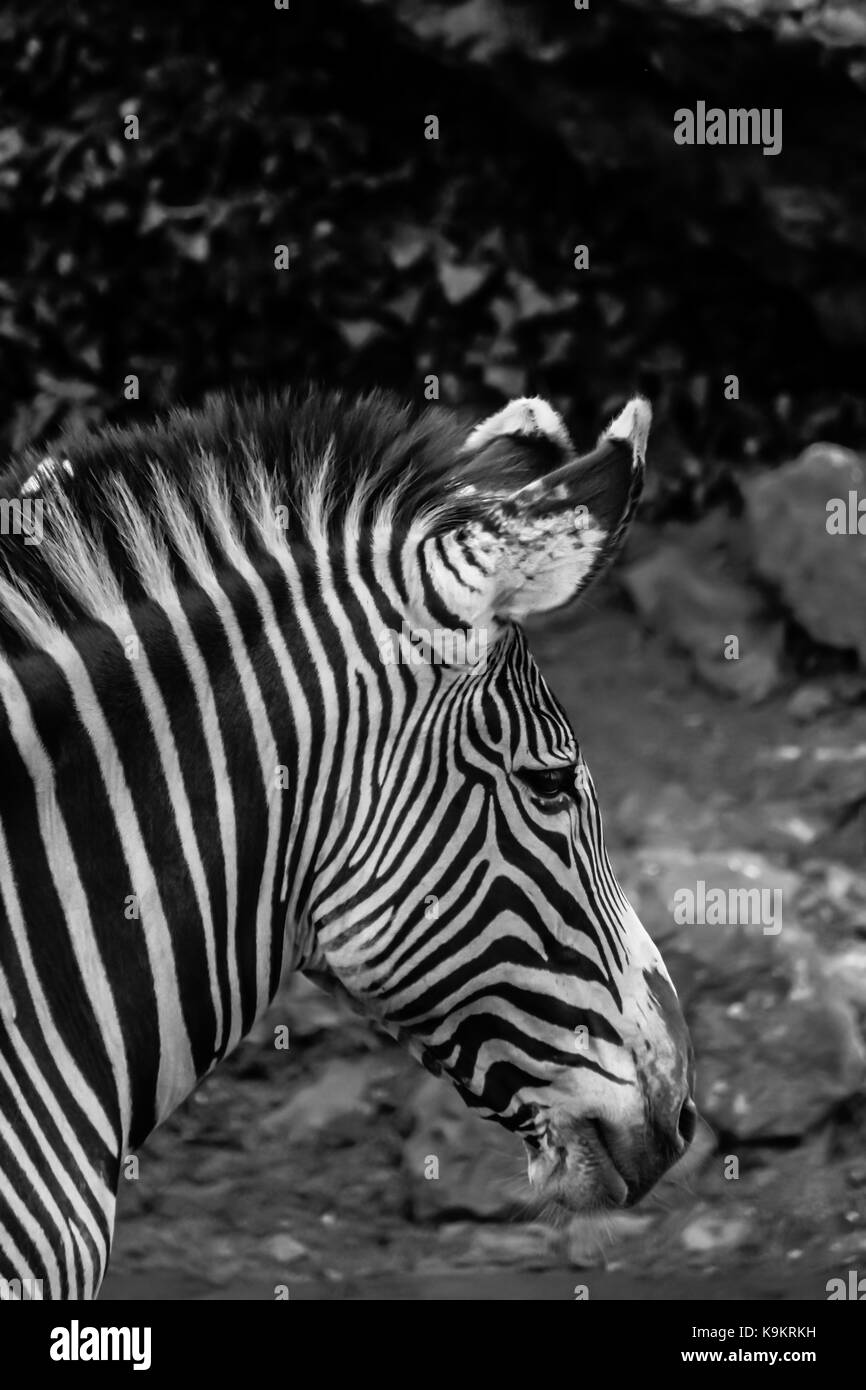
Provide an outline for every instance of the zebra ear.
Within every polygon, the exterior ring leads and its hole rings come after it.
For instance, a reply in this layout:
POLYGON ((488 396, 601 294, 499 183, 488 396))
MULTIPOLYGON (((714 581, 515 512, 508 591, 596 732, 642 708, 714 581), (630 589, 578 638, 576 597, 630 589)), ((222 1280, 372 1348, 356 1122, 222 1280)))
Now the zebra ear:
POLYGON ((473 457, 466 473, 486 474, 490 483, 504 484, 508 479, 491 477, 491 470, 497 459, 525 471, 529 467, 544 467, 544 472, 574 457, 573 444, 561 417, 546 400, 538 397, 521 397, 513 400, 502 409, 475 427, 470 433, 463 447, 463 453, 473 457))
POLYGON ((448 538, 440 538, 440 554, 451 559, 443 596, 448 607, 474 626, 500 618, 516 620, 561 606, 583 591, 616 551, 634 513, 641 489, 651 410, 647 401, 635 396, 605 430, 593 452, 577 458, 561 419, 545 401, 523 399, 512 403, 471 432, 464 450, 471 455, 466 471, 467 489, 489 500, 485 513, 448 538))

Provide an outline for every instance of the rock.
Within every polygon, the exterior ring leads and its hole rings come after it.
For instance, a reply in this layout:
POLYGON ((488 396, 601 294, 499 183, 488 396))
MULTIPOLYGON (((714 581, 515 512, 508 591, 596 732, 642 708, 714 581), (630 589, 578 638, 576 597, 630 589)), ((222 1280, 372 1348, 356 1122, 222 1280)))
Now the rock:
POLYGON ((866 1078, 866 1057, 850 1007, 815 977, 802 985, 803 999, 794 990, 781 998, 759 980, 740 1003, 724 1005, 705 998, 692 1023, 692 1040, 699 1059, 697 1097, 699 1111, 718 1129, 736 1139, 752 1141, 799 1137, 826 1119, 837 1105, 859 1091, 866 1078))
POLYGON ((390 1065, 380 1057, 363 1057, 358 1059, 336 1059, 329 1061, 317 1079, 299 1089, 286 1104, 279 1107, 262 1121, 260 1128, 265 1135, 283 1131, 288 1142, 299 1142, 309 1137, 338 1119, 349 1114, 370 1114, 373 1108, 367 1093, 390 1069, 390 1065))
POLYGON ((679 783, 667 782, 629 791, 617 808, 614 823, 617 831, 628 844, 666 846, 684 843, 696 849, 707 844, 707 840, 716 829, 719 817, 719 807, 708 799, 699 804, 679 783))
POLYGON ((827 687, 813 683, 803 686, 788 700, 786 708, 789 716, 798 722, 810 722, 834 706, 835 701, 833 694, 827 687))
POLYGON ((866 943, 860 943, 834 955, 827 961, 826 968, 828 977, 836 986, 840 995, 862 1016, 866 1016, 866 943))
POLYGON ((700 1113, 717 1131, 743 1139, 778 1138, 802 1135, 863 1085, 866 1059, 850 997, 796 917, 800 876, 758 855, 741 851, 701 855, 658 847, 637 853, 645 874, 629 885, 635 908, 659 943, 689 1018, 697 1061, 697 1100, 700 1113), (757 888, 762 896, 744 900, 739 892, 757 888), (717 902, 718 912, 710 912, 710 902, 717 902))
POLYGON ((287 1027, 289 1031, 289 1047, 294 1050, 296 1044, 339 1029, 344 1040, 349 1035, 360 1038, 369 1031, 369 1025, 354 1012, 343 998, 329 993, 317 983, 297 972, 284 979, 271 1006, 257 1022, 247 1036, 246 1042, 273 1046, 277 1027, 287 1027))
POLYGON ((298 972, 290 978, 284 998, 286 1014, 291 1036, 304 1039, 330 1031, 348 1019, 354 1018, 349 1007, 343 1000, 332 996, 298 972))
POLYGON ((713 688, 752 704, 763 699, 781 684, 782 624, 767 620, 762 597, 728 573, 721 557, 694 554, 686 543, 665 545, 647 558, 624 569, 622 579, 642 618, 690 655, 700 677, 713 688))
POLYGON ((616 832, 629 845, 645 848, 679 846, 695 851, 726 851, 732 843, 749 844, 750 851, 776 855, 801 854, 803 849, 817 844, 830 828, 829 816, 804 808, 802 798, 778 799, 762 796, 752 805, 709 788, 699 802, 679 784, 661 783, 628 792, 617 808, 612 821, 612 843, 616 832))
POLYGON ((580 1268, 595 1268, 606 1264, 608 1256, 614 1253, 620 1254, 619 1247, 629 1239, 644 1237, 656 1222, 656 1216, 643 1212, 614 1212, 606 1215, 603 1221, 590 1217, 575 1217, 569 1222, 566 1239, 567 1260, 572 1266, 580 1268))
POLYGON ((782 800, 743 808, 738 815, 735 811, 726 817, 724 827, 728 844, 736 835, 770 855, 782 855, 799 860, 804 849, 817 845, 830 827, 828 817, 812 809, 805 811, 801 802, 782 800))
POLYGON ((265 1247, 267 1254, 280 1264, 288 1264, 309 1253, 307 1247, 286 1233, 279 1233, 266 1240, 265 1247))
POLYGON ((485 1221, 506 1217, 525 1209, 530 1194, 522 1146, 518 1139, 468 1110, 452 1087, 446 1081, 425 1075, 410 1099, 408 1117, 413 1129, 404 1146, 403 1163, 409 1186, 414 1219, 425 1222, 468 1215, 485 1221))
POLYGON ((847 1208, 863 1199, 848 1186, 845 1167, 835 1152, 835 1140, 831 1127, 825 1127, 788 1149, 750 1150, 750 1165, 744 1164, 738 1181, 725 1183, 726 1194, 730 1197, 733 1189, 747 1197, 763 1225, 764 1243, 771 1240, 774 1230, 786 1245, 793 1241, 808 1245, 818 1237, 822 1260, 826 1257, 827 1235, 840 1229, 840 1219, 847 1208))
POLYGON ((660 845, 641 849, 634 855, 628 885, 640 917, 658 942, 668 943, 715 968, 734 949, 743 949, 745 938, 767 941, 774 933, 773 912, 789 910, 800 883, 797 874, 757 852, 742 848, 702 853, 660 845), (724 894, 726 915, 748 916, 743 906, 753 909, 751 921, 714 925, 709 896, 711 891, 724 894), (752 897, 747 904, 736 895, 757 889, 762 895, 760 901, 752 897), (690 902, 694 908, 693 917, 706 916, 710 921, 688 920, 690 902))
POLYGON ((834 1240, 827 1246, 825 1259, 831 1267, 836 1266, 840 1273, 847 1287, 850 1287, 851 1274, 846 1272, 859 1266, 866 1251, 866 1230, 854 1230, 834 1240))
MULTIPOLYGON (((866 876, 847 864, 819 857, 817 848, 808 859, 799 854, 796 868, 786 866, 760 852, 741 848, 698 852, 688 846, 672 848, 670 844, 648 844, 633 853, 621 879, 643 922, 660 942, 673 941, 677 948, 688 952, 697 960, 716 961, 716 939, 725 922, 719 920, 713 934, 709 892, 720 889, 726 898, 725 908, 742 919, 730 929, 754 937, 779 935, 772 919, 775 913, 783 936, 792 931, 791 944, 802 939, 801 927, 814 936, 822 936, 834 949, 840 949, 848 937, 866 934, 866 876), (706 924, 688 920, 689 893, 694 899, 695 914, 704 901, 706 924), (741 890, 762 892, 762 899, 740 900, 741 890)), ((798 817, 794 807, 781 803, 768 806, 769 829, 785 835, 787 848, 803 849, 816 845, 817 822, 798 817)))
POLYGON ((831 853, 841 859, 857 865, 863 865, 866 842, 866 794, 843 807, 831 832, 820 839, 818 847, 825 853, 831 853))
POLYGON ((239 1254, 237 1241, 230 1235, 208 1236, 203 1243, 191 1241, 186 1244, 184 1263, 189 1270, 205 1275, 210 1283, 222 1287, 232 1284, 239 1276, 243 1268, 243 1257, 239 1254))
POLYGON ((542 1223, 519 1225, 487 1226, 475 1230, 467 1248, 457 1256, 455 1262, 459 1265, 518 1265, 525 1269, 542 1269, 560 1262, 561 1236, 555 1229, 542 1223))
MULTIPOLYGON (((858 803, 866 803, 866 709, 856 708, 831 715, 819 722, 802 726, 795 741, 772 743, 757 750, 753 759, 755 783, 766 798, 796 801, 827 816, 832 824, 856 814, 858 803)), ((866 836, 861 841, 861 859, 866 858, 866 836)), ((832 850, 832 839, 824 851, 830 858, 832 850)))
POLYGON ((751 1223, 743 1217, 726 1217, 717 1214, 703 1213, 692 1220, 683 1230, 680 1238, 684 1248, 693 1253, 722 1253, 734 1250, 748 1239, 751 1229, 751 1223))
POLYGON ((866 1160, 859 1160, 850 1164, 847 1169, 847 1181, 849 1186, 855 1189, 859 1189, 866 1188, 866 1160))
POLYGON ((866 701, 866 674, 859 671, 837 671, 827 678, 827 686, 831 693, 835 702, 840 705, 848 704, 853 705, 866 701))
MULTIPOLYGON (((828 444, 816 444, 807 449, 796 461, 742 482, 752 540, 752 559, 759 574, 776 585, 798 621, 816 641, 857 652, 862 663, 866 664, 866 546, 863 534, 833 534, 829 528, 828 506, 834 498, 844 501, 847 515, 849 494, 866 500, 866 460, 849 450, 828 444)), ((860 519, 866 531, 866 516, 860 519)))
POLYGON ((797 897, 797 915, 814 934, 823 936, 831 947, 838 950, 843 944, 846 936, 857 935, 866 936, 866 877, 847 865, 833 861, 823 861, 816 858, 807 861, 803 866, 804 880, 797 897))

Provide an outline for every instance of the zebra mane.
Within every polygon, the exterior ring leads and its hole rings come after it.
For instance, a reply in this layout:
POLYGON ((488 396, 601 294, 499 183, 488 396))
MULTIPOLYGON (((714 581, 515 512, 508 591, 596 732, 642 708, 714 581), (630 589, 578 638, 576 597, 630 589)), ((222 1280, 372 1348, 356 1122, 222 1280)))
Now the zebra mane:
MULTIPOLYGON (((466 487, 466 421, 440 408, 406 406, 384 392, 346 399, 340 392, 310 392, 300 399, 286 393, 248 398, 216 394, 199 410, 176 410, 156 423, 63 438, 15 462, 0 478, 0 655, 14 657, 34 648, 50 648, 52 640, 78 623, 94 619, 111 624, 113 616, 139 600, 167 598, 185 578, 208 589, 222 565, 255 546, 271 552, 345 529, 386 522, 397 531, 422 523, 430 534, 472 519, 483 505, 486 490, 476 475, 466 487), (42 503, 40 540, 15 523, 17 502, 42 503)), ((503 488, 502 464, 490 487, 503 488)))

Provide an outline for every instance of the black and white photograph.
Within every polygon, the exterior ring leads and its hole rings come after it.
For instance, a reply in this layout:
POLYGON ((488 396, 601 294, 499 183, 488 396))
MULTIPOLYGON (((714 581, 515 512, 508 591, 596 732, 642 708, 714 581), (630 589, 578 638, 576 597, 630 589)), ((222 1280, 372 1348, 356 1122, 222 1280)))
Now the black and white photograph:
POLYGON ((268 1303, 267 1338, 286 1337, 302 1302, 571 1302, 574 1338, 623 1341, 624 1366, 798 1362, 831 1373, 851 1316, 823 1305, 866 1300, 866 4, 861 0, 151 0, 5 1, 0 12, 0 1335, 34 1374, 88 1374, 91 1361, 168 1377, 188 1306, 230 1344, 268 1303))

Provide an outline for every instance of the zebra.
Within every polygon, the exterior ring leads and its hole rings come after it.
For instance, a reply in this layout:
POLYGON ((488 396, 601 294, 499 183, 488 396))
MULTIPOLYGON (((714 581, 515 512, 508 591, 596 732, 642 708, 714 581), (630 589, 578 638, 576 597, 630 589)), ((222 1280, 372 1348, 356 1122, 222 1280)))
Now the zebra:
POLYGON ((635 397, 580 458, 559 413, 543 398, 520 397, 477 424, 442 406, 407 405, 380 391, 356 398, 312 387, 307 393, 221 394, 147 424, 74 436, 12 465, 0 481, 0 496, 40 506, 40 525, 3 528, 0 563, 0 1280, 41 1281, 47 1298, 95 1298, 108 1265, 121 1164, 255 1025, 287 974, 300 970, 391 1031, 429 1071, 448 1077, 466 1104, 520 1136, 537 1201, 574 1214, 636 1203, 686 1150, 695 1129, 692 1050, 678 1000, 659 953, 612 874, 594 787, 569 721, 530 655, 524 620, 577 599, 618 548, 640 495, 651 408, 635 397))

